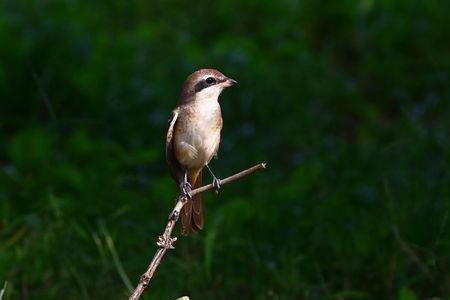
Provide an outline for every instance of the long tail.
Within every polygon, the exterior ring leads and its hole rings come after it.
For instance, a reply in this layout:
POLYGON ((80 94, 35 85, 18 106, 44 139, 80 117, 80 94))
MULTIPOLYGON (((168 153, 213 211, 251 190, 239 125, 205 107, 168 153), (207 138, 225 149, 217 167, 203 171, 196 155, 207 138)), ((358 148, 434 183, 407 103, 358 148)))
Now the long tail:
MULTIPOLYGON (((197 194, 190 200, 184 205, 182 212, 182 235, 188 235, 192 231, 194 233, 202 229, 204 224, 203 215, 202 199, 201 194, 197 194)), ((197 188, 202 186, 202 170, 193 174, 188 174, 192 187, 193 190, 197 188), (192 182, 196 182, 193 185, 192 182)))

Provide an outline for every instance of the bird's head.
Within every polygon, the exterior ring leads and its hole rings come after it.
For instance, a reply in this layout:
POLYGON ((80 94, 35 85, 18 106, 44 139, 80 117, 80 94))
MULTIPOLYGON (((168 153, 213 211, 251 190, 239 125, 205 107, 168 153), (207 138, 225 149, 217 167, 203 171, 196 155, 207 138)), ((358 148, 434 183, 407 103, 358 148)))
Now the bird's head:
POLYGON ((183 91, 181 97, 181 101, 187 102, 192 99, 199 97, 206 98, 213 98, 217 99, 220 94, 224 88, 231 87, 237 83, 234 79, 229 78, 217 70, 213 69, 201 69, 188 76, 184 83, 183 91))

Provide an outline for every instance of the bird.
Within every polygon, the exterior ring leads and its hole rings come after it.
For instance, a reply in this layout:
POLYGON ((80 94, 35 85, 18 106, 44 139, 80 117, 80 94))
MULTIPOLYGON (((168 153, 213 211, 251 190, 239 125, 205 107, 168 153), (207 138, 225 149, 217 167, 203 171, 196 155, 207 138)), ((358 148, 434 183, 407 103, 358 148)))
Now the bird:
POLYGON ((179 100, 175 108, 171 111, 168 123, 166 139, 166 161, 171 175, 183 195, 187 196, 187 201, 182 210, 182 234, 187 236, 190 232, 194 233, 204 228, 203 209, 201 194, 191 196, 191 190, 202 186, 202 172, 205 167, 209 172, 213 180, 213 187, 217 192, 220 187, 220 179, 216 177, 210 168, 209 163, 217 154, 221 138, 221 131, 223 123, 220 105, 218 101, 219 96, 224 89, 236 85, 236 81, 226 76, 216 69, 204 69, 196 70, 186 78, 179 100))

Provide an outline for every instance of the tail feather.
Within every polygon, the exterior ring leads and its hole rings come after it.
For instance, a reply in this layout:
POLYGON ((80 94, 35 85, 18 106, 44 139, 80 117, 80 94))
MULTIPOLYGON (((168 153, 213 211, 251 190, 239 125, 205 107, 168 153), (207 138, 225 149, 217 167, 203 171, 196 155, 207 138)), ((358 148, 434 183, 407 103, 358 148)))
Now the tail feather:
MULTIPOLYGON (((202 199, 201 194, 197 194, 184 205, 182 215, 182 235, 188 235, 191 231, 196 232, 202 229, 204 224, 203 216, 202 199)), ((196 179, 194 184, 191 182, 195 180, 190 181, 192 185, 192 190, 202 186, 202 172, 200 172, 191 177, 191 179, 196 179)))
MULTIPOLYGON (((193 219, 193 225, 192 227, 194 231, 198 231, 202 229, 204 224, 203 214, 202 195, 198 194, 194 196, 192 200, 193 204, 193 211, 192 215, 193 219)), ((194 188, 197 188, 202 186, 202 175, 201 171, 199 175, 197 178, 196 183, 194 188)))
POLYGON ((194 203, 190 200, 188 200, 186 204, 183 206, 182 211, 182 234, 184 235, 188 235, 191 229, 192 225, 191 226, 192 216, 192 203, 194 203))

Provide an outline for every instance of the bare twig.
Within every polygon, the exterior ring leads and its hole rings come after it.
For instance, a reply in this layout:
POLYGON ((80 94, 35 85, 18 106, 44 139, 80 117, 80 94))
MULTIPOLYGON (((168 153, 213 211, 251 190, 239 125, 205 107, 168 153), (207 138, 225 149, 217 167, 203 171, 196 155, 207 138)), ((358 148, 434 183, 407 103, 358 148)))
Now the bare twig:
POLYGON ((411 261, 414 262, 427 277, 431 277, 431 273, 429 269, 420 259, 416 254, 412 248, 408 245, 408 243, 403 240, 401 236, 397 226, 393 224, 392 228, 394 235, 394 237, 403 252, 405 252, 411 261))
MULTIPOLYGON (((177 239, 176 237, 171 237, 172 231, 179 217, 181 209, 187 201, 187 197, 181 194, 177 199, 175 206, 170 215, 164 233, 160 236, 159 236, 157 244, 159 248, 158 249, 146 271, 141 277, 139 282, 133 293, 128 300, 135 300, 139 299, 142 293, 149 283, 153 275, 160 263, 162 258, 168 249, 174 249, 173 244, 177 239)), ((248 169, 221 180, 221 185, 225 185, 239 179, 249 175, 261 169, 266 169, 266 163, 261 163, 248 169)), ((191 194, 194 195, 204 192, 213 188, 213 184, 208 184, 192 191, 191 194)))

